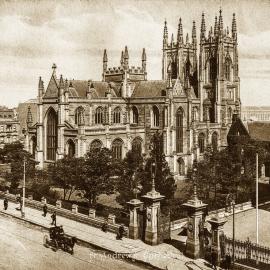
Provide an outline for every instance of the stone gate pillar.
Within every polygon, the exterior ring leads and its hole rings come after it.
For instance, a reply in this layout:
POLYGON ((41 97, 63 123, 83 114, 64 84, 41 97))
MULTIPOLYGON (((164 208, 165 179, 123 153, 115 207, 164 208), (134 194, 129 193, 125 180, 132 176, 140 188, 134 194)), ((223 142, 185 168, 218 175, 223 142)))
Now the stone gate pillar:
POLYGON ((187 232, 186 253, 186 255, 194 259, 196 259, 200 257, 203 252, 202 249, 201 251, 202 245, 200 243, 200 239, 199 234, 200 226, 203 221, 203 217, 206 210, 207 204, 204 203, 200 200, 199 200, 197 196, 196 185, 194 187, 194 193, 192 197, 188 202, 183 204, 187 210, 188 214, 187 232))
POLYGON ((129 231, 129 238, 134 239, 138 239, 139 237, 139 228, 138 215, 138 211, 142 204, 144 203, 137 199, 133 199, 127 203, 129 205, 130 213, 129 231))
POLYGON ((211 251, 212 251, 216 252, 217 256, 217 262, 219 266, 221 259, 221 250, 222 252, 221 243, 221 238, 224 234, 223 227, 227 220, 224 216, 222 217, 221 217, 217 215, 216 216, 211 218, 208 222, 211 224, 212 242, 211 247, 211 251))
POLYGON ((145 203, 146 209, 146 220, 145 239, 145 243, 152 245, 156 245, 159 244, 158 241, 158 230, 160 205, 160 201, 164 199, 165 197, 155 190, 154 175, 152 175, 152 190, 142 197, 145 203))

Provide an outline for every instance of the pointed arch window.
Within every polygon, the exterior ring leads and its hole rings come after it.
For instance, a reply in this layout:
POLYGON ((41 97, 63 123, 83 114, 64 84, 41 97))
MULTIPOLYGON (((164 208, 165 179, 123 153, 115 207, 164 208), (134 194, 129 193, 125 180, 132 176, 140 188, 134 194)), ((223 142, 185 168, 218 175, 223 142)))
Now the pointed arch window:
POLYGON ((121 123, 121 109, 118 107, 114 109, 113 114, 113 123, 117 124, 121 123))
POLYGON ((217 151, 218 149, 218 135, 215 131, 212 135, 212 147, 213 151, 217 151))
POLYGON ((139 115, 137 107, 133 106, 132 108, 131 115, 131 123, 136 124, 138 124, 139 119, 139 115))
POLYGON ((91 142, 90 146, 90 150, 93 150, 102 148, 103 145, 101 141, 99 140, 95 140, 91 142))
POLYGON ((80 125, 84 124, 84 109, 82 107, 78 107, 75 112, 75 123, 76 125, 80 125))
POLYGON ((159 109, 158 110, 157 106, 153 106, 152 113, 153 111, 153 120, 152 124, 153 122, 153 127, 158 127, 159 125, 159 120, 160 116, 159 109))
POLYGON ((176 152, 179 153, 183 152, 183 112, 182 108, 180 108, 177 110, 176 117, 176 152))
POLYGON ((70 159, 71 158, 75 156, 75 145, 74 141, 70 139, 69 141, 68 139, 67 146, 67 155, 70 159))
POLYGON ((141 138, 135 138, 132 142, 132 150, 134 151, 138 151, 141 155, 142 149, 142 142, 141 138))
POLYGON ((180 157, 177 161, 178 165, 178 171, 179 175, 185 175, 185 163, 183 159, 181 158, 180 157))
POLYGON ((232 109, 230 106, 228 109, 228 120, 231 121, 232 119, 232 109))
POLYGON ((211 57, 209 61, 209 78, 210 82, 214 81, 216 78, 216 59, 213 57, 211 57))
POLYGON ((225 61, 225 79, 228 81, 232 80, 231 79, 231 62, 229 58, 227 57, 225 61))
POLYGON ((198 137, 198 142, 200 154, 203 153, 204 153, 205 149, 205 137, 204 133, 200 133, 198 137))
POLYGON ((95 112, 95 123, 98 124, 102 124, 103 122, 103 109, 102 107, 98 107, 95 112))
POLYGON ((122 159, 122 155, 123 141, 120 139, 115 139, 112 144, 112 155, 114 159, 118 159, 118 160, 122 159))
POLYGON ((47 119, 47 160, 56 160, 57 141, 57 113, 52 109, 51 109, 48 114, 47 119))

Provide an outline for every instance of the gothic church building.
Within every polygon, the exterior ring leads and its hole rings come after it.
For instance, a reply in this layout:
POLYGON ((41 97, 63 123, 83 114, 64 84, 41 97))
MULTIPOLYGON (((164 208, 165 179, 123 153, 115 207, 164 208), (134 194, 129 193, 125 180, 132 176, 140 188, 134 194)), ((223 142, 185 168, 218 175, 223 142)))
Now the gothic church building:
POLYGON ((141 67, 130 66, 130 60, 127 46, 122 53, 119 67, 108 68, 107 51, 104 49, 102 81, 67 80, 62 76, 57 75, 56 64, 52 68, 52 76, 46 88, 40 77, 38 86, 37 121, 33 123, 31 110, 28 111, 27 126, 26 146, 35 156, 41 167, 67 155, 78 157, 83 156, 90 148, 105 147, 111 149, 115 158, 122 159, 130 149, 135 148, 147 154, 151 137, 156 131, 162 132, 164 141, 163 148, 169 165, 177 178, 181 178, 186 174, 194 159, 200 159, 209 144, 216 150, 227 145, 227 134, 231 124, 233 112, 240 109, 240 94, 238 70, 237 33, 235 14, 233 14, 231 29, 224 28, 221 10, 219 16, 215 18, 214 25, 207 32, 204 14, 202 14, 200 36, 197 35, 195 21, 193 24, 191 36, 187 33, 184 39, 181 17, 179 21, 177 36, 169 38, 166 20, 163 35, 162 80, 147 80, 147 62, 145 49, 142 52, 141 67))

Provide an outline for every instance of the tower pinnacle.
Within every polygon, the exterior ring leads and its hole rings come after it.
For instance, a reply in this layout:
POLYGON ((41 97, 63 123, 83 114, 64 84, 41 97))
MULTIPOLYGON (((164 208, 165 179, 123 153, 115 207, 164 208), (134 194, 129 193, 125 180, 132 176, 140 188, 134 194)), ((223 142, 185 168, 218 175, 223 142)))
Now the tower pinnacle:
POLYGON ((183 33, 182 22, 181 18, 179 19, 178 30, 177 39, 178 43, 183 43, 183 33))
POLYGON ((142 57, 142 68, 145 72, 146 70, 146 55, 145 48, 143 48, 142 57))
POLYGON ((197 43, 196 36, 196 25, 195 21, 193 21, 192 34, 192 43, 195 44, 197 43))
POLYGON ((233 13, 232 28, 232 36, 235 40, 237 37, 237 29, 236 22, 235 13, 233 13))
POLYGON ((206 29, 205 22, 204 13, 202 13, 201 27, 201 31, 200 38, 201 40, 205 38, 206 29))
POLYGON ((223 20, 222 13, 222 9, 220 8, 219 14, 220 12, 219 19, 219 32, 222 33, 223 33, 223 20))

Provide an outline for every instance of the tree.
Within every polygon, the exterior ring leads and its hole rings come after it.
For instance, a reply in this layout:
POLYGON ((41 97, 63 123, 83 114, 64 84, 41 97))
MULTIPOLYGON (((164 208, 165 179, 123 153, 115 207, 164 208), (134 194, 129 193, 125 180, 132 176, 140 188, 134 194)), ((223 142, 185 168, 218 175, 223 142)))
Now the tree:
POLYGON ((251 140, 244 140, 233 148, 227 147, 219 152, 213 151, 210 146, 204 154, 204 159, 193 165, 193 170, 196 165, 196 175, 194 175, 194 170, 190 173, 189 178, 191 179, 196 177, 196 180, 199 193, 202 199, 209 204, 210 208, 216 208, 224 206, 224 199, 228 193, 234 193, 238 202, 249 199, 251 198, 252 188, 254 185, 256 169, 255 168, 256 164, 255 159, 256 154, 258 152, 260 164, 264 162, 268 155, 266 148, 261 144, 251 140))
POLYGON ((84 159, 82 158, 68 157, 67 156, 63 158, 58 160, 53 164, 50 164, 48 168, 48 174, 52 182, 55 186, 63 189, 63 199, 66 200, 70 200, 71 195, 74 193, 82 179, 82 172, 84 164, 84 159))
POLYGON ((141 178, 141 183, 143 187, 142 193, 144 194, 151 190, 152 186, 152 174, 154 174, 155 186, 156 190, 165 196, 165 201, 164 199, 163 204, 169 203, 169 201, 173 198, 176 188, 175 180, 171 172, 168 164, 165 158, 163 151, 163 136, 157 131, 152 137, 150 143, 150 152, 149 156, 145 161, 144 170, 137 176, 141 178), (155 164, 154 173, 152 164, 156 163, 155 164))
POLYGON ((0 149, 0 160, 3 162, 11 162, 18 161, 22 160, 25 155, 30 156, 30 155, 26 150, 25 152, 24 147, 22 143, 18 141, 9 144, 5 144, 3 149, 0 149))
POLYGON ((90 206, 94 206, 96 203, 97 196, 101 194, 106 194, 108 195, 113 194, 114 190, 115 184, 114 176, 118 174, 119 167, 117 162, 113 160, 112 155, 110 150, 106 148, 96 148, 91 150, 86 154, 85 159, 82 170, 82 176, 83 174, 82 180, 80 183, 80 189, 84 191, 84 197, 87 198, 90 206))
POLYGON ((143 158, 140 152, 141 151, 133 150, 129 150, 131 151, 127 152, 126 156, 119 164, 119 169, 118 178, 116 186, 118 193, 119 193, 116 198, 117 202, 121 204, 121 205, 125 207, 127 206, 127 202, 134 198, 136 190, 140 184, 140 180, 139 176, 140 174, 143 170, 143 158))

